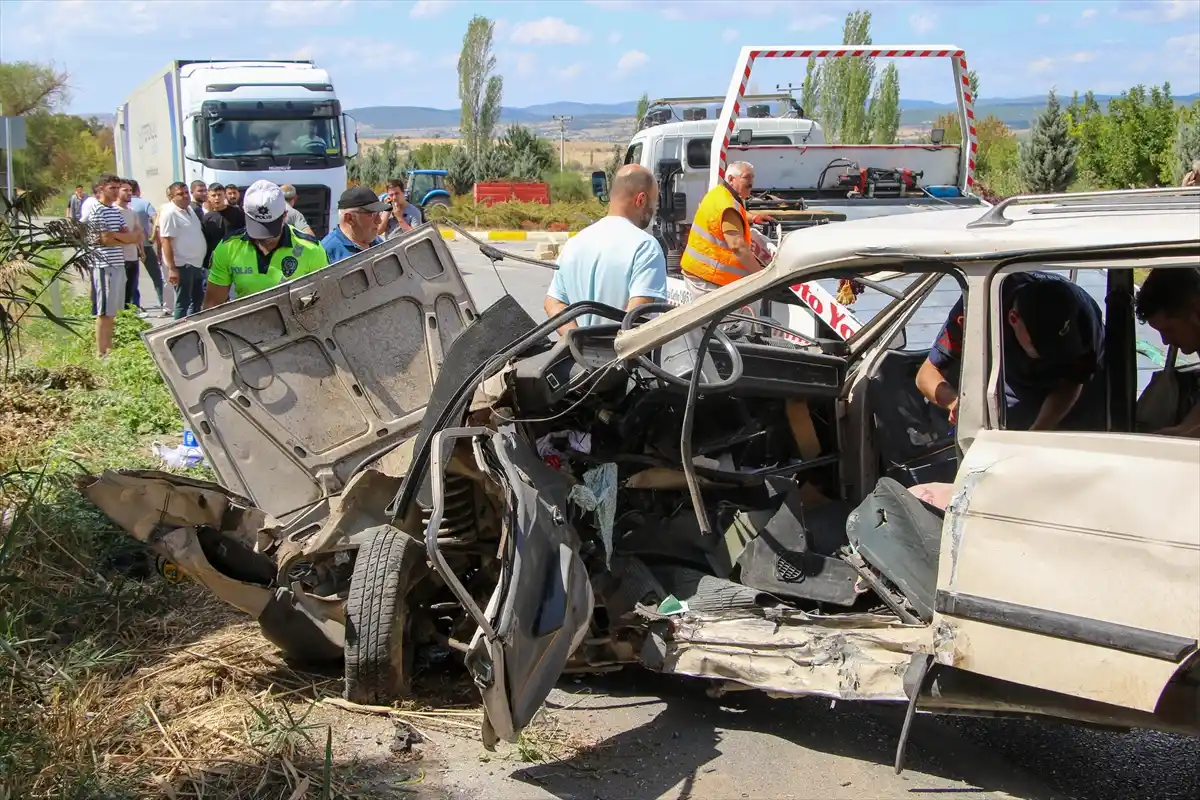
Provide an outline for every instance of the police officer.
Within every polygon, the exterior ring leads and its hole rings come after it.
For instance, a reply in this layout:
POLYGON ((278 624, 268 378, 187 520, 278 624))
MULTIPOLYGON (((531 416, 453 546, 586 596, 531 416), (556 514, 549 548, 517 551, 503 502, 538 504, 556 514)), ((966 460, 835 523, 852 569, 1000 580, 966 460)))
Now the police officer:
POLYGON ((309 274, 327 266, 328 261, 324 250, 316 239, 286 224, 287 204, 280 186, 261 179, 250 186, 244 196, 245 229, 231 234, 217 245, 212 254, 203 308, 207 309, 228 301, 231 285, 239 298, 272 288, 285 281, 309 274))

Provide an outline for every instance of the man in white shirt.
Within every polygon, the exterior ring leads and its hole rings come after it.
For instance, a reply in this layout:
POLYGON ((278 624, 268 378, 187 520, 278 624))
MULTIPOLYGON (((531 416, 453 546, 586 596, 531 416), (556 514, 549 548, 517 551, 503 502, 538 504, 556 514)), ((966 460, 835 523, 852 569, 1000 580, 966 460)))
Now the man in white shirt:
POLYGON ((99 197, 103 188, 95 184, 91 195, 84 199, 81 205, 79 221, 82 223, 87 223, 89 216, 100 204, 99 197))
POLYGON ((162 260, 167 268, 169 284, 176 288, 176 297, 173 317, 177 320, 200 310, 203 302, 204 284, 203 265, 207 248, 200 218, 195 214, 186 184, 175 181, 168 189, 168 202, 159 213, 159 233, 162 246, 162 260))
MULTIPOLYGON (((628 311, 640 305, 667 300, 665 256, 657 240, 646 231, 657 208, 658 187, 651 172, 636 163, 620 167, 614 178, 610 192, 609 214, 568 240, 561 252, 556 271, 544 303, 545 313, 551 318, 573 303, 590 300, 628 311)), ((585 315, 559 328, 560 334, 573 327, 600 324, 608 320, 592 315, 585 315)))

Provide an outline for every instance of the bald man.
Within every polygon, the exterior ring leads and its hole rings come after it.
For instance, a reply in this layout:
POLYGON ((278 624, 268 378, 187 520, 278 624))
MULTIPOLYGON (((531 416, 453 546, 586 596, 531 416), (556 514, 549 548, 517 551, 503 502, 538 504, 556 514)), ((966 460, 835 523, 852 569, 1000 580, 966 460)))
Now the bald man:
MULTIPOLYGON (((619 168, 612 183, 608 216, 589 226, 567 241, 558 260, 559 267, 551 283, 544 304, 546 315, 553 317, 571 304, 588 300, 601 302, 618 309, 629 310, 645 303, 667 300, 665 256, 657 240, 647 232, 657 206, 658 187, 651 172, 636 163, 619 168)), ((573 327, 600 324, 610 321, 593 315, 585 315, 559 329, 560 334, 573 327)))

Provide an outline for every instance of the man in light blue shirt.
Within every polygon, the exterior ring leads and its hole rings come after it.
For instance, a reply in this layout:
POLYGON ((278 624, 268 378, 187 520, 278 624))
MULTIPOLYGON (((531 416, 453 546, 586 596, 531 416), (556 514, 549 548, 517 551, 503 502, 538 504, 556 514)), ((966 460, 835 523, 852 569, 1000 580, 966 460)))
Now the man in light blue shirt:
MULTIPOLYGON (((624 165, 616 174, 610 190, 609 214, 568 240, 561 252, 556 271, 544 303, 546 315, 553 317, 571 304, 583 301, 597 301, 621 310, 629 310, 640 305, 667 299, 665 256, 657 240, 646 231, 657 208, 658 188, 651 172, 637 164, 624 165)), ((609 321, 594 315, 585 315, 559 329, 560 335, 570 328, 604 323, 609 321)))

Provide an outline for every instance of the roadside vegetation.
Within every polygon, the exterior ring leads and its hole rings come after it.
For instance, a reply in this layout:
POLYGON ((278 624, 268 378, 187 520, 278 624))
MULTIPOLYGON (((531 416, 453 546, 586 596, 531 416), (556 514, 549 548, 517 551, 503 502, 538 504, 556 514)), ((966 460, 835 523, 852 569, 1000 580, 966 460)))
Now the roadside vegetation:
POLYGON ((338 681, 293 672, 257 632, 257 627, 189 582, 173 583, 158 577, 150 552, 121 531, 76 490, 80 476, 107 468, 156 468, 149 444, 179 435, 180 415, 138 335, 148 325, 130 312, 118 315, 113 350, 105 361, 97 360, 86 300, 69 292, 80 257, 72 225, 59 221, 43 228, 32 221, 38 198, 30 192, 0 218, 0 338, 6 358, 0 378, 0 798, 115 798, 196 796, 200 786, 215 797, 282 797, 307 781, 315 797, 337 797, 344 780, 333 772, 325 749, 329 726, 316 730, 290 700, 319 697, 320 686, 338 681), (61 315, 49 308, 50 284, 57 281, 66 294, 61 315))

